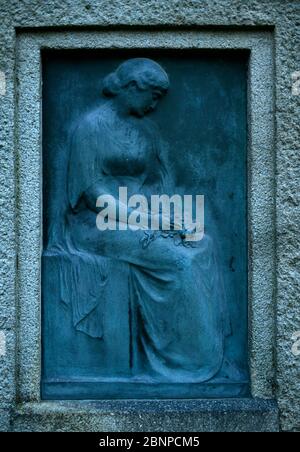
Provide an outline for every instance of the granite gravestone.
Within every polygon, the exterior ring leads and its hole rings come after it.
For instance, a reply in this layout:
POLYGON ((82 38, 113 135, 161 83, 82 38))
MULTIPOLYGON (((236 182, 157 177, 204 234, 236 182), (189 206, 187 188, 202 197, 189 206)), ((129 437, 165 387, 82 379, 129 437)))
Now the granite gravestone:
POLYGON ((42 393, 44 399, 243 397, 248 395, 247 320, 247 269, 246 180, 247 124, 246 60, 242 56, 195 54, 164 54, 139 52, 117 58, 113 54, 45 53, 43 64, 44 241, 43 264, 43 358, 42 393), (128 201, 132 196, 141 195, 148 201, 153 196, 205 196, 205 232, 201 240, 190 240, 195 231, 179 221, 172 211, 169 228, 163 227, 163 211, 154 212, 148 207, 137 211, 128 201), (133 219, 144 227, 131 228, 125 223, 133 219), (127 189, 127 200, 119 199, 120 187, 127 189), (101 196, 106 197, 107 204, 98 202, 101 196), (160 226, 156 231, 152 226, 156 221, 160 226), (111 199, 115 209, 107 208, 111 199), (112 227, 100 228, 105 223, 112 227))

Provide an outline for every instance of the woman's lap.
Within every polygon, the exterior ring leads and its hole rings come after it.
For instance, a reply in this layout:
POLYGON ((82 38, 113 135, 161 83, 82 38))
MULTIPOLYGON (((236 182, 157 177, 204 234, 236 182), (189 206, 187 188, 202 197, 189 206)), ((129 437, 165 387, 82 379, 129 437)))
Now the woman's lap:
POLYGON ((87 216, 84 214, 71 219, 71 234, 72 240, 76 247, 82 252, 87 252, 101 256, 111 258, 125 262, 151 270, 183 271, 190 267, 191 263, 204 251, 210 248, 209 244, 210 240, 206 237, 195 247, 186 247, 181 244, 177 247, 172 237, 165 238, 157 234, 155 239, 145 248, 142 243, 146 236, 145 232, 141 230, 135 231, 129 230, 125 231, 115 230, 99 231, 96 226, 96 214, 87 216))

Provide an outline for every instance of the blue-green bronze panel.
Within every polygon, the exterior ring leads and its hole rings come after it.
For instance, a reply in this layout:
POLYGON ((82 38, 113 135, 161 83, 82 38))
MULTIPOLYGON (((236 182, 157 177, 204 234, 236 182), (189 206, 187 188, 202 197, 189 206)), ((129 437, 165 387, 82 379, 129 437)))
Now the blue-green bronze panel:
MULTIPOLYGON (((43 55, 43 203, 44 239, 42 286, 42 334, 43 352, 42 395, 44 399, 167 398, 242 397, 249 395, 248 355, 247 280, 247 55, 242 53, 172 52, 145 51, 125 52, 103 52, 51 52, 43 55), (99 196, 108 195, 117 199, 119 187, 127 187, 129 197, 138 193, 149 200, 152 195, 204 195, 205 231, 202 240, 188 241, 196 233, 184 224, 176 230, 176 216, 172 216, 170 230, 122 230, 124 208, 129 217, 134 210, 117 200, 115 225, 117 230, 99 231, 97 219, 103 221, 105 208, 95 205, 99 196)), ((146 216, 150 226, 154 215, 149 206, 146 216)))

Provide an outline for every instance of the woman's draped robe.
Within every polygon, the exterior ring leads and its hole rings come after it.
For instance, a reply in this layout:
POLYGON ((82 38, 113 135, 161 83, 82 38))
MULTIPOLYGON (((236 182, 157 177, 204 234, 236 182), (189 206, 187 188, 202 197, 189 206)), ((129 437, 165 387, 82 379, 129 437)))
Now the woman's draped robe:
MULTIPOLYGON (((60 270, 62 301, 72 307, 74 328, 100 340, 106 334, 103 322, 103 289, 110 278, 118 280, 118 275, 108 272, 110 259, 118 259, 130 265, 130 282, 129 319, 131 332, 132 372, 133 376, 144 374, 155 376, 163 381, 176 382, 205 382, 214 377, 221 368, 224 355, 224 340, 230 329, 222 279, 212 239, 207 236, 194 247, 189 248, 176 244, 172 237, 164 238, 160 236, 146 248, 141 247, 144 231, 111 231, 101 232, 96 229, 95 214, 89 212, 83 200, 85 193, 94 185, 107 189, 103 174, 103 152, 116 144, 109 119, 97 111, 84 117, 72 136, 68 174, 68 194, 70 206, 67 215, 67 224, 65 233, 66 255, 60 270)), ((171 192, 167 169, 161 158, 159 169, 161 194, 171 192)), ((161 151, 158 131, 152 130, 152 145, 157 147, 158 162, 161 151)), ((135 135, 130 129, 127 134, 134 140, 135 135)), ((154 185, 152 194, 157 194, 158 186, 154 185)), ((152 191, 148 185, 148 194, 152 191)), ((143 194, 142 186, 139 194, 143 194)))

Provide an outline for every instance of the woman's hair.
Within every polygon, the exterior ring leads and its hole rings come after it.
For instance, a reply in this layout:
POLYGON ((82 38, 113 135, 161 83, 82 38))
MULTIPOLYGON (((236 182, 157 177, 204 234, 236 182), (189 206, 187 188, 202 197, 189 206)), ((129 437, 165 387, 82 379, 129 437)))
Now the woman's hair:
POLYGON ((113 97, 117 95, 121 89, 127 86, 132 82, 136 82, 137 86, 141 89, 146 89, 149 87, 160 89, 164 93, 166 93, 169 87, 169 79, 167 74, 159 64, 150 59, 137 58, 135 59, 131 59, 121 64, 116 70, 116 71, 108 75, 103 81, 103 94, 108 97, 113 97))

